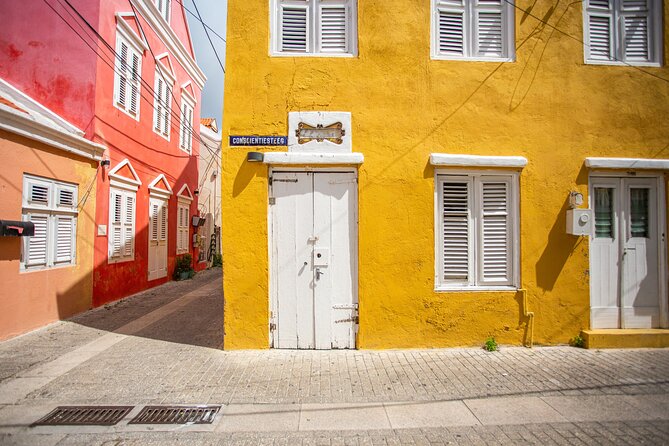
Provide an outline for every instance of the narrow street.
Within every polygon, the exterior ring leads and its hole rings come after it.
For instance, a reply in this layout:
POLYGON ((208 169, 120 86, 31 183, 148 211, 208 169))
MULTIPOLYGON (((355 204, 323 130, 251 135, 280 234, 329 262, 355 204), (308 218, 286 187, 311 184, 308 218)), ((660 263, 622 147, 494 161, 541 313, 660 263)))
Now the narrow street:
POLYGON ((193 444, 578 444, 660 444, 669 442, 669 349, 643 350, 585 350, 568 347, 533 348, 503 347, 493 354, 480 349, 391 350, 383 351, 222 351, 221 270, 215 268, 198 274, 193 280, 170 283, 0 344, 0 444, 50 445, 193 444), (116 426, 30 426, 59 405, 129 405, 135 408, 116 426), (202 404, 223 405, 212 424, 189 425, 153 425, 127 424, 144 405, 202 404))

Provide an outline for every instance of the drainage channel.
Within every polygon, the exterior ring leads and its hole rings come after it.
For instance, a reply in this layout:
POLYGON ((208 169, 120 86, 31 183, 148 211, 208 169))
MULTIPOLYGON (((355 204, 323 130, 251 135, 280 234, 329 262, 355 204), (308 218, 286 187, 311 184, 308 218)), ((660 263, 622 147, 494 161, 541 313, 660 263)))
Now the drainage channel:
MULTIPOLYGON (((75 425, 98 426, 112 426, 121 421, 135 406, 59 406, 44 417, 32 424, 32 426, 68 426, 75 425)), ((221 407, 220 405, 202 405, 188 406, 174 405, 172 406, 145 406, 128 424, 171 424, 180 425, 203 424, 212 424, 221 407)))

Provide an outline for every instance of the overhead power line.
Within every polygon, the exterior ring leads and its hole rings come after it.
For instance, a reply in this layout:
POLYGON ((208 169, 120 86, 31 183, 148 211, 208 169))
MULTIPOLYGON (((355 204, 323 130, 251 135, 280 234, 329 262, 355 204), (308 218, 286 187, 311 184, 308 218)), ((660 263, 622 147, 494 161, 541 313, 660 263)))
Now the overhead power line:
POLYGON ((205 25, 205 24, 201 19, 200 13, 196 3, 196 0, 192 0, 194 6, 197 13, 199 19, 203 26, 204 31, 211 46, 218 62, 224 74, 225 74, 225 69, 216 49, 212 41, 206 26, 205 25))

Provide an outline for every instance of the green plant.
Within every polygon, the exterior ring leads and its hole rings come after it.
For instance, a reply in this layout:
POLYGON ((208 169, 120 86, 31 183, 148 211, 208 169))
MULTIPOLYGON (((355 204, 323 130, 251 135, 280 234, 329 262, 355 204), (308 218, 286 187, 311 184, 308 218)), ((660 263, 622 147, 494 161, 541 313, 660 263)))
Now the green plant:
POLYGON ((173 278, 176 280, 183 280, 194 277, 195 272, 192 266, 192 262, 193 260, 192 255, 187 253, 183 255, 176 258, 175 269, 174 268, 173 278))
POLYGON ((498 345, 494 337, 489 337, 485 342, 483 348, 488 351, 490 352, 497 351, 498 349, 498 345))
POLYGON ((579 335, 575 336, 569 340, 569 345, 579 348, 584 348, 585 346, 585 341, 583 337, 579 335))
POLYGON ((213 256, 212 267, 221 267, 222 265, 222 254, 214 254, 213 256))

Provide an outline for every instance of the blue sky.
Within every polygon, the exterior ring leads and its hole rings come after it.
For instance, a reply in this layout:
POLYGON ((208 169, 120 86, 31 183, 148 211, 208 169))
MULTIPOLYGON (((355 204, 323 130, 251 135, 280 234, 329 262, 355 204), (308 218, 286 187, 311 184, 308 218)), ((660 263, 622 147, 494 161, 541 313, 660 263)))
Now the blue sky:
MULTIPOLYGON (((223 93, 224 83, 224 74, 204 31, 202 23, 198 20, 193 1, 195 1, 203 21, 221 37, 226 38, 227 8, 227 0, 183 0, 183 5, 187 8, 186 15, 188 20, 197 62, 208 78, 202 93, 202 106, 201 117, 215 117, 220 130, 222 122, 223 93)), ((225 57, 226 47, 224 41, 209 30, 210 37, 222 62, 225 67, 225 57)))

